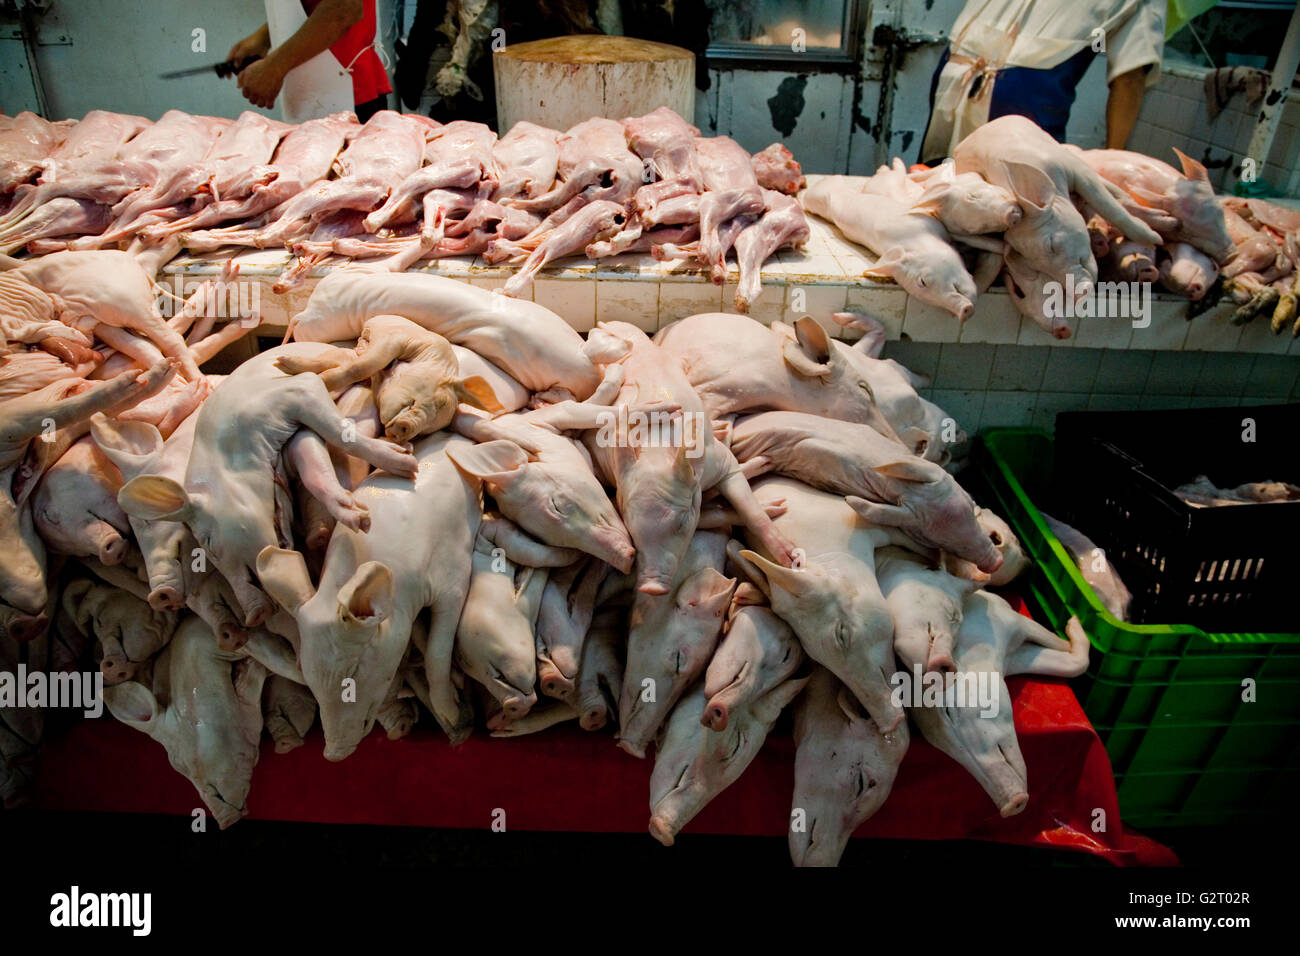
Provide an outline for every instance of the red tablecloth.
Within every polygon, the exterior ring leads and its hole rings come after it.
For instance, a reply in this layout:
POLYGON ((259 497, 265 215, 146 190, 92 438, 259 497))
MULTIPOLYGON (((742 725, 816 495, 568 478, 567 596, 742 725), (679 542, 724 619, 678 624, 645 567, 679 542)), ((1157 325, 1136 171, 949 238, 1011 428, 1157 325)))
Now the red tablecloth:
MULTIPOLYGON (((343 763, 328 763, 321 756, 323 738, 316 729, 305 746, 282 756, 265 743, 248 803, 251 819, 468 828, 488 828, 498 807, 505 811, 509 829, 602 832, 645 832, 647 825, 650 760, 639 761, 617 749, 608 734, 589 734, 569 725, 515 740, 476 736, 456 750, 435 730, 420 729, 401 741, 390 741, 376 731, 343 763)), ((1015 722, 1028 772, 1031 800, 1022 815, 1001 820, 991 800, 962 768, 915 735, 893 791, 884 807, 856 836, 913 839, 976 839, 1088 851, 1120 865, 1176 864, 1174 854, 1152 840, 1123 831, 1108 756, 1066 684, 1015 678, 1009 681, 1015 722), (1092 824, 1096 810, 1105 811, 1106 830, 1094 833, 1092 824)), ((107 717, 82 721, 47 746, 38 780, 35 805, 51 809, 187 814, 201 804, 190 783, 170 768, 163 748, 144 735, 107 717)), ((790 808, 794 746, 787 731, 774 734, 741 779, 706 807, 682 834, 785 835, 790 808)))

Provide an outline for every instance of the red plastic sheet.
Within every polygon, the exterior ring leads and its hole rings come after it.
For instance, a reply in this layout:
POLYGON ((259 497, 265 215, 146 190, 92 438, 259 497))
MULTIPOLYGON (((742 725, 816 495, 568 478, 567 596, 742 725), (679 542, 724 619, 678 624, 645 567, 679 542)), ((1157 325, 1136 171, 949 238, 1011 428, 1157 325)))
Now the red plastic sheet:
MULTIPOLYGON (((460 828, 489 828, 495 812, 504 809, 508 828, 545 831, 644 832, 647 826, 650 760, 639 761, 617 749, 607 734, 589 734, 569 725, 515 740, 476 736, 455 750, 436 731, 423 729, 398 742, 373 733, 347 760, 333 765, 321 757, 323 737, 315 730, 304 747, 280 756, 266 742, 248 803, 251 819, 460 828)), ((1108 756, 1065 683, 1014 678, 1009 682, 1015 722, 1029 777, 1030 803, 1022 814, 1004 820, 974 780, 955 763, 915 735, 887 805, 858 831, 858 837, 917 839, 974 839, 1072 849, 1094 854, 1119 865, 1175 865, 1178 860, 1167 848, 1122 828, 1108 756), (1104 812, 1105 830, 1093 831, 1097 810, 1104 812)), ((189 782, 170 768, 163 748, 142 734, 108 718, 80 721, 69 733, 49 743, 39 775, 36 804, 50 809, 186 814, 201 805, 189 782)), ((775 733, 741 779, 706 808, 682 833, 784 836, 790 811, 794 744, 787 730, 775 733)))

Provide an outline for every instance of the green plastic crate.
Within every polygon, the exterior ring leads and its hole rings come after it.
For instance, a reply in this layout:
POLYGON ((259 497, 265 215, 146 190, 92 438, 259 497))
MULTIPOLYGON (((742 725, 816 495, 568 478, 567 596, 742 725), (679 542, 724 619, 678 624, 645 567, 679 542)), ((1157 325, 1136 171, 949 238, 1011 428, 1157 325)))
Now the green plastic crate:
POLYGON ((1051 475, 1054 458, 1051 435, 1038 429, 994 429, 981 434, 973 450, 977 495, 1010 523, 1032 563, 1022 584, 1047 620, 1060 632, 1070 616, 1077 614, 1093 645, 1089 671, 1073 683, 1083 707, 1109 752, 1125 821, 1137 826, 1216 825, 1278 812, 1294 802, 1295 785, 1300 784, 1300 634, 1207 633, 1191 625, 1133 625, 1116 620, 1102 605, 1062 545, 1048 529, 1035 502, 1052 514, 1051 475), (1255 703, 1243 702, 1243 681, 1254 680, 1255 703))

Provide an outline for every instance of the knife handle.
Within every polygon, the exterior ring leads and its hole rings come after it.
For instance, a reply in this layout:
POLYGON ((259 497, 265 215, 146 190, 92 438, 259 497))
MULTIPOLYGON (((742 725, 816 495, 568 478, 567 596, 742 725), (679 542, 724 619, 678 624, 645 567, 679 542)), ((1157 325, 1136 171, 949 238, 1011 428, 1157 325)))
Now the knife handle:
POLYGON ((261 58, 258 56, 250 56, 237 61, 226 61, 215 65, 214 69, 218 78, 224 78, 229 76, 236 75, 249 65, 261 58))

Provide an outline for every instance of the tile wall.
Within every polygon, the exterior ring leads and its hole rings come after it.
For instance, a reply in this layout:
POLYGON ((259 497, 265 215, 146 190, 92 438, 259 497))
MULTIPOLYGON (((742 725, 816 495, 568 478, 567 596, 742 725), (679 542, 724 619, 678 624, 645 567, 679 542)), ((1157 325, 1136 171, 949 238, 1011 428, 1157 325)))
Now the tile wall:
MULTIPOLYGON (((1236 95, 1212 123, 1208 118, 1203 86, 1204 70, 1179 66, 1166 66, 1156 86, 1147 91, 1129 145, 1130 149, 1151 155, 1178 166, 1170 147, 1176 147, 1203 162, 1207 157, 1211 179, 1217 189, 1222 190, 1235 182, 1229 170, 1238 164, 1246 152, 1258 115, 1258 106, 1248 108, 1243 94, 1236 95)), ((1300 196, 1300 100, 1294 97, 1286 104, 1268 161, 1259 170, 1260 178, 1287 196, 1300 196)))
POLYGON ((969 434, 992 427, 1031 426, 1052 429, 1057 412, 1072 410, 1152 410, 1212 406, 1266 404, 1300 400, 1300 361, 1291 356, 1266 354, 1041 347, 1034 346, 890 341, 883 354, 932 379, 922 393, 950 413, 969 434))

